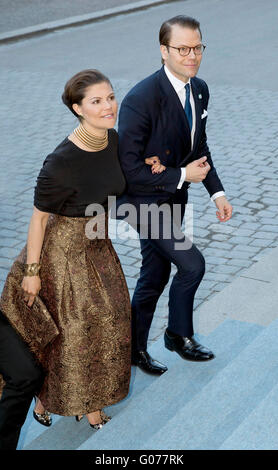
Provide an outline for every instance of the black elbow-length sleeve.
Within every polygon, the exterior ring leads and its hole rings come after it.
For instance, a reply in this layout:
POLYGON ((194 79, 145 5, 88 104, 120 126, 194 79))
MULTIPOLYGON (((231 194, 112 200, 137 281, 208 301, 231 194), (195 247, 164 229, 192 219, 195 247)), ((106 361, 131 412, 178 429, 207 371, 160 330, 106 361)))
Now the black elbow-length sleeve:
POLYGON ((46 212, 59 214, 60 213, 65 202, 71 195, 75 191, 71 184, 70 170, 62 155, 57 153, 52 153, 47 156, 37 178, 37 183, 34 192, 34 206, 41 211, 46 212))

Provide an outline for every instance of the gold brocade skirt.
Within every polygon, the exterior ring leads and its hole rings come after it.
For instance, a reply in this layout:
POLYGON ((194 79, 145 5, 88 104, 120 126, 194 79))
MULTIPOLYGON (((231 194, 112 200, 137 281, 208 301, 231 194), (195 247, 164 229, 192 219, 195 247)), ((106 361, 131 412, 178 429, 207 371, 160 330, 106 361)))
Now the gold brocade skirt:
MULTIPOLYGON (((86 235, 90 218, 73 218, 51 214, 48 220, 41 255, 41 289, 39 293, 39 300, 56 325, 58 332, 49 332, 48 321, 43 330, 46 334, 53 333, 54 339, 39 352, 38 357, 46 372, 46 377, 39 397, 47 410, 53 413, 66 416, 85 414, 120 401, 128 394, 131 368, 130 360, 131 350, 131 310, 129 294, 120 262, 109 238, 101 239, 89 239, 86 235)), ((11 281, 17 278, 16 284, 22 281, 22 263, 26 263, 26 245, 14 263, 5 284, 0 305, 1 309, 14 326, 27 317, 28 313, 15 298, 23 295, 20 291, 16 295, 14 289, 10 289, 11 281)), ((44 336, 41 330, 38 335, 44 336)))

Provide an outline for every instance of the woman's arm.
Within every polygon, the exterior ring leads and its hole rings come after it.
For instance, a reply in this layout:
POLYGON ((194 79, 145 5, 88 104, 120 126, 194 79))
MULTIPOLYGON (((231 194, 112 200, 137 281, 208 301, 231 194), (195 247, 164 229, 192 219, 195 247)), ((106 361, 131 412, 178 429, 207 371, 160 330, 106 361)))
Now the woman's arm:
MULTIPOLYGON (((43 212, 34 207, 33 213, 30 221, 28 233, 27 246, 27 259, 26 263, 29 264, 35 263, 39 264, 40 260, 41 251, 44 238, 46 225, 50 214, 46 212, 43 212)), ((24 292, 24 300, 28 302, 28 306, 31 307, 34 301, 35 297, 38 293, 41 287, 41 281, 39 275, 35 275, 33 276, 24 276, 22 283, 22 287, 24 292)))

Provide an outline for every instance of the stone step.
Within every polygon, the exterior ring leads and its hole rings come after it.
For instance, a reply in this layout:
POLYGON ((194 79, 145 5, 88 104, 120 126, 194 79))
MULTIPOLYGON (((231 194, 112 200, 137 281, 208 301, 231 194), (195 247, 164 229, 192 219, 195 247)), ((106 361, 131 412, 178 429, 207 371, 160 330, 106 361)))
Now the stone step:
MULTIPOLYGON (((165 349, 161 339, 154 344, 150 351, 152 355, 168 365, 170 370, 158 378, 145 390, 131 400, 129 405, 109 423, 80 446, 79 450, 99 449, 124 450, 147 448, 143 444, 162 428, 167 437, 168 431, 163 426, 175 416, 186 403, 190 404, 193 397, 199 394, 200 390, 210 384, 226 365, 241 353, 244 348, 259 334, 262 328, 257 325, 230 320, 227 320, 206 338, 200 338, 201 342, 211 348, 216 353, 216 359, 206 363, 195 363, 182 360, 178 355, 165 349), (169 363, 171 355, 173 363, 169 363)), ((166 448, 159 446, 160 450, 166 448)), ((180 429, 184 429, 183 423, 180 429)))
MULTIPOLYGON (((278 434, 278 408, 277 404, 278 388, 278 383, 245 419, 238 427, 223 443, 219 448, 219 450, 277 450, 278 434)), ((278 372, 276 369, 276 377, 278 377, 278 372)))
MULTIPOLYGON (((278 363, 277 348, 278 320, 276 320, 266 328, 239 354, 232 360, 186 404, 178 409, 176 414, 169 420, 154 434, 147 440, 141 441, 142 449, 176 449, 199 450, 218 449, 241 424, 253 412, 277 384, 278 380, 278 363)), ((263 441, 267 444, 267 438, 263 441)), ((274 406, 271 402, 270 407, 274 406)), ((276 441, 278 436, 276 432, 276 441)))

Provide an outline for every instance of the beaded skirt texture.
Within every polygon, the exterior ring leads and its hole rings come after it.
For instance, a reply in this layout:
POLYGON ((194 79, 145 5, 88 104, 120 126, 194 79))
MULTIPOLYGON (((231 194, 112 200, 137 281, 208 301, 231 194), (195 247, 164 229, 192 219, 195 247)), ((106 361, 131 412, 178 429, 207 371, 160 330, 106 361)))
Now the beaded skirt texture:
POLYGON ((103 239, 89 239, 86 231, 91 219, 87 217, 82 218, 68 217, 50 214, 48 221, 41 254, 40 265, 41 289, 31 309, 23 301, 21 285, 23 274, 23 265, 26 261, 26 245, 15 261, 7 278, 0 302, 1 309, 15 329, 28 344, 46 371, 45 381, 39 396, 46 409, 53 413, 66 416, 85 414, 113 404, 121 400, 128 394, 130 378, 131 332, 131 310, 129 293, 119 259, 108 236, 103 239))

